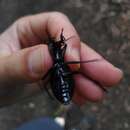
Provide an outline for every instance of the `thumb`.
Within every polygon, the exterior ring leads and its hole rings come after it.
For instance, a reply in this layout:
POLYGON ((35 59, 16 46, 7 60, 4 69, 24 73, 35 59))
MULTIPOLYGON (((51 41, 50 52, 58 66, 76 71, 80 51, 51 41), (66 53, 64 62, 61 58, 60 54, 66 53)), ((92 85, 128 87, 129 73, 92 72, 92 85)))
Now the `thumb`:
POLYGON ((52 63, 51 57, 48 51, 48 49, 47 45, 37 45, 37 46, 24 49, 17 52, 13 53, 9 56, 3 57, 0 58, 0 86, 7 85, 23 83, 29 83, 34 82, 40 79, 48 70, 51 67, 52 63))

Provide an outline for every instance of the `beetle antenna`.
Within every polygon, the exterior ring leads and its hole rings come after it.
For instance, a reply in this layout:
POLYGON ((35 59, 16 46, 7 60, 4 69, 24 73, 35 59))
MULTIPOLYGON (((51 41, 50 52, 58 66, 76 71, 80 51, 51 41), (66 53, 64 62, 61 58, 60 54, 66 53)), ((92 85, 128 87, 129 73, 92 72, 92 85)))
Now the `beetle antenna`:
POLYGON ((64 38, 63 33, 64 29, 62 27, 61 31, 60 38, 62 42, 65 41, 65 36, 64 38))
POLYGON ((87 63, 100 61, 103 59, 91 59, 93 60, 81 61, 70 61, 63 63, 66 64, 74 64, 87 63))
POLYGON ((71 36, 66 39, 65 38, 65 42, 75 37, 74 35, 72 36, 71 36))

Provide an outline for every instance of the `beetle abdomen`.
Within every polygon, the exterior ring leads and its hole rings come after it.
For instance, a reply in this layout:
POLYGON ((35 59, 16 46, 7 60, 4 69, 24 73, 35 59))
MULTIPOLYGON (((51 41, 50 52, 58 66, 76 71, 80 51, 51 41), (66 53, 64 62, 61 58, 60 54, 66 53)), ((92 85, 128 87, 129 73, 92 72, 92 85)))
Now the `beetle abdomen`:
POLYGON ((69 104, 72 98, 73 94, 73 89, 74 85, 73 87, 71 83, 71 85, 64 81, 64 84, 58 84, 57 86, 53 86, 53 88, 52 89, 54 94, 58 101, 59 101, 66 105, 69 104))
POLYGON ((51 85, 53 93, 57 100, 64 104, 65 105, 69 104, 72 99, 74 86, 74 81, 72 75, 68 75, 64 76, 63 74, 65 73, 60 71, 59 72, 60 68, 59 70, 55 70, 55 72, 54 72, 52 77, 53 77, 51 85), (56 82, 57 81, 59 82, 56 82))

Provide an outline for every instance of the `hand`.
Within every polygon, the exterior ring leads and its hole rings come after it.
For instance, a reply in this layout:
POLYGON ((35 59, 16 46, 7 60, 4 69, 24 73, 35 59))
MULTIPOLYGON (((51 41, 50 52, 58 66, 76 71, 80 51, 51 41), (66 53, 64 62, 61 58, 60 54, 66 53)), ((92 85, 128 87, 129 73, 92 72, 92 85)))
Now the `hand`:
MULTIPOLYGON (((92 49, 79 40, 80 39, 75 29, 66 16, 60 13, 56 12, 51 12, 49 13, 43 13, 24 17, 18 20, 10 27, 6 31, 1 34, 0 39, 0 83, 1 89, 6 88, 14 89, 14 86, 25 85, 32 85, 32 83, 35 83, 41 79, 47 72, 52 66, 52 62, 51 57, 48 51, 48 46, 44 42, 48 37, 48 33, 52 37, 59 39, 62 27, 64 30, 64 35, 66 39, 71 36, 75 36, 73 38, 67 41, 67 45, 68 44, 65 57, 66 61, 80 61, 78 60, 84 61, 94 59, 102 59, 101 61, 93 62, 86 64, 81 64, 80 67, 82 74, 74 76, 76 84, 75 88, 74 101, 79 104, 83 104, 86 100, 95 101, 99 101, 103 99, 104 93, 100 86, 101 85, 107 87, 112 86, 116 84, 121 80, 122 76, 122 71, 115 67, 104 59, 97 53, 92 49), (100 84, 97 84, 93 81, 96 81, 100 84)), ((73 69, 79 68, 79 64, 74 66, 73 65, 73 69)))

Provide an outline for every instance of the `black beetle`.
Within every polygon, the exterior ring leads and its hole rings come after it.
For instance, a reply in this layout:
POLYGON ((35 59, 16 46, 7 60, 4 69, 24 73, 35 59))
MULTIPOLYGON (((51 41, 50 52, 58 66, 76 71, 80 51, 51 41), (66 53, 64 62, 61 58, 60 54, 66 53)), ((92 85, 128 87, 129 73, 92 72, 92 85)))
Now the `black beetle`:
POLYGON ((74 64, 85 63, 98 61, 100 59, 96 59, 85 61, 73 61, 65 62, 64 60, 64 56, 66 51, 67 45, 65 42, 69 39, 71 38, 71 37, 67 39, 63 36, 63 28, 62 31, 60 35, 60 40, 56 41, 55 39, 51 38, 49 38, 48 47, 50 53, 53 61, 53 66, 42 79, 43 81, 50 73, 50 77, 51 89, 53 94, 59 102, 65 105, 69 104, 72 99, 74 91, 74 85, 75 87, 73 76, 75 74, 79 72, 75 71, 77 72, 72 72, 69 66, 69 64, 74 64))

